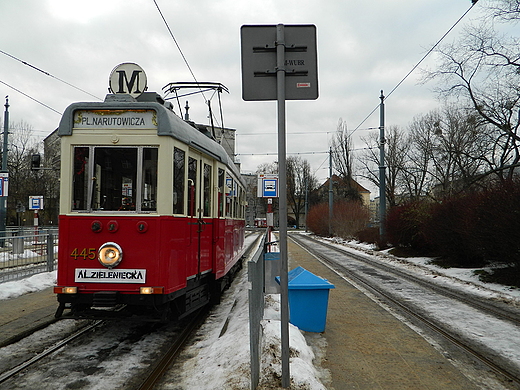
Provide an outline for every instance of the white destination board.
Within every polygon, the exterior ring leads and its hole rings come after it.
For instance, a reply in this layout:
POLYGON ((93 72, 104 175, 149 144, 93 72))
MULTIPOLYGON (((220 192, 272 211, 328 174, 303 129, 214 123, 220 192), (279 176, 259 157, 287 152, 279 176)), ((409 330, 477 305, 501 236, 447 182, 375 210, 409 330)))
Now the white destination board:
POLYGON ((75 282, 110 283, 145 283, 146 279, 146 269, 105 269, 77 268, 75 271, 75 282))
POLYGON ((155 110, 79 110, 74 112, 74 129, 98 129, 102 128, 109 129, 141 129, 145 128, 150 129, 156 129, 158 126, 156 114, 155 110))

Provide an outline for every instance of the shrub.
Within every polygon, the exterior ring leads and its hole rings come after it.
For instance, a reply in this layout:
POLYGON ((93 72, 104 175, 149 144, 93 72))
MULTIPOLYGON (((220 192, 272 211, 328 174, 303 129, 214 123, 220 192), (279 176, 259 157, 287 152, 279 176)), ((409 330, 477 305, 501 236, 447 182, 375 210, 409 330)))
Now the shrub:
POLYGON ((380 237, 380 231, 379 227, 368 227, 357 232, 356 237, 359 241, 367 243, 374 244, 380 249, 386 248, 386 244, 382 243, 380 237))
POLYGON ((315 234, 322 236, 329 236, 329 226, 328 222, 329 208, 328 204, 324 203, 321 203, 312 207, 311 207, 308 213, 306 221, 306 225, 309 230, 315 234))
POLYGON ((430 246, 434 248, 436 253, 440 256, 449 258, 455 261, 459 266, 482 265, 482 258, 479 254, 479 249, 472 237, 475 224, 475 220, 478 216, 479 209, 478 205, 479 201, 478 196, 475 194, 445 200, 441 203, 432 205, 431 215, 424 227, 424 234, 428 241, 430 246))
MULTIPOLYGON (((369 210, 359 202, 355 201, 338 201, 334 203, 331 225, 333 235, 345 238, 354 238, 356 233, 367 226, 369 219, 369 210)), ((326 203, 321 203, 311 208, 308 214, 307 222, 307 226, 313 233, 324 236, 329 235, 329 205, 326 203)))
POLYGON ((415 202, 392 208, 386 217, 387 238, 395 247, 410 248, 424 255, 436 255, 448 260, 450 264, 463 267, 480 267, 490 263, 520 264, 520 192, 520 182, 510 182, 481 191, 468 193, 436 203, 424 202, 415 202))
POLYGON ((399 206, 393 207, 388 213, 385 221, 387 241, 397 247, 410 248, 415 250, 427 252, 431 249, 425 236, 423 227, 429 218, 431 205, 426 202, 415 201, 399 206))

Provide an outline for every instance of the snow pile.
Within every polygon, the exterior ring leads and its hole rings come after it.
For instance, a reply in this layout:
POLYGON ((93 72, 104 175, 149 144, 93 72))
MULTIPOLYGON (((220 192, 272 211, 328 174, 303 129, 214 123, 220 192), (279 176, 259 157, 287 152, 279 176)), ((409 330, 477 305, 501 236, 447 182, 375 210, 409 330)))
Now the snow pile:
MULTIPOLYGON (((225 295, 221 305, 212 312, 210 317, 197 333, 195 337, 196 342, 184 351, 183 356, 186 360, 182 366, 175 367, 172 376, 165 379, 163 383, 164 388, 189 390, 218 389, 250 389, 249 319, 246 276, 245 271, 225 295)), ((279 295, 267 295, 264 319, 262 323, 263 337, 262 370, 258 389, 279 389, 281 382, 281 331, 279 305, 279 295)), ((314 390, 326 390, 318 378, 320 375, 313 364, 315 356, 300 330, 289 323, 291 389, 314 390)))
POLYGON ((56 281, 57 271, 48 272, 37 274, 22 280, 19 280, 2 283, 2 287, 0 290, 0 300, 12 298, 25 294, 42 290, 55 285, 56 281))
MULTIPOLYGON (((281 348, 280 295, 269 294, 265 297, 266 307, 264 317, 262 324, 263 332, 262 372, 259 389, 271 389, 270 385, 280 380, 282 374, 281 367, 281 348)), ((316 362, 315 355, 310 347, 301 331, 293 325, 289 323, 289 334, 291 389, 325 390, 326 388, 320 381, 320 374, 314 366, 316 362)))

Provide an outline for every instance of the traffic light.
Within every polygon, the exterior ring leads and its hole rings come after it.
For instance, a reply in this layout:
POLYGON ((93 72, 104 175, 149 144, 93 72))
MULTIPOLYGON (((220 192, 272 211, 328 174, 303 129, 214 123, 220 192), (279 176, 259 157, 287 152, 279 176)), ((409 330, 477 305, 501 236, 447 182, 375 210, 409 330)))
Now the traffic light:
POLYGON ((40 169, 40 166, 41 158, 40 154, 32 154, 31 159, 31 169, 34 170, 40 169))

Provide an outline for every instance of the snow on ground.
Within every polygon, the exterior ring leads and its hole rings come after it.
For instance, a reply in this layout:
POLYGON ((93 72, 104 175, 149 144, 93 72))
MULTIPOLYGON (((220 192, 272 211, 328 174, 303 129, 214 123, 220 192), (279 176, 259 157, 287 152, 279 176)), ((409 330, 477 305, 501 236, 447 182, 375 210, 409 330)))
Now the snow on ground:
MULTIPOLYGON (((417 274, 434 277, 439 284, 443 283, 457 289, 463 289, 474 294, 489 298, 501 299, 507 301, 516 305, 520 305, 520 289, 515 287, 508 286, 492 283, 487 283, 481 282, 475 272, 484 268, 442 268, 432 263, 433 258, 425 257, 413 257, 401 258, 391 255, 388 250, 380 251, 375 251, 373 245, 350 240, 345 240, 337 238, 321 240, 336 244, 344 249, 346 246, 376 257, 379 261, 389 262, 396 266, 406 269, 417 274)), ((489 270, 487 267, 483 270, 489 270)))
MULTIPOLYGON (((247 279, 247 271, 243 270, 231 288, 226 292, 221 305, 213 309, 209 319, 198 332, 195 338, 198 341, 189 347, 183 354, 190 357, 173 375, 169 384, 167 379, 162 388, 166 389, 201 390, 226 389, 250 389, 249 321, 247 279), (225 331, 222 330, 227 317, 231 318, 225 331)), ((264 340, 261 385, 258 389, 275 389, 281 375, 280 328, 279 295, 267 295, 266 300, 266 310, 262 325, 264 340)), ((290 336, 292 389, 325 390, 325 386, 321 384, 318 371, 313 364, 314 354, 301 332, 294 326, 290 325, 290 336)), ((55 284, 56 272, 37 274, 24 280, 3 283, 0 299, 10 299, 23 294, 44 289, 55 284)), ((136 365, 135 361, 129 360, 138 356, 146 356, 146 343, 141 347, 135 345, 128 362, 123 364, 136 365)), ((45 338, 44 332, 55 332, 54 327, 40 331, 38 337, 45 338)))
POLYGON ((42 290, 56 285, 56 277, 57 271, 47 272, 34 275, 30 277, 20 280, 18 280, 2 283, 2 287, 0 290, 0 300, 12 298, 25 294, 42 290))
MULTIPOLYGON (((226 293, 220 306, 213 310, 209 318, 195 336, 198 341, 186 349, 181 357, 191 357, 181 366, 177 366, 171 376, 167 376, 159 389, 205 390, 222 389, 244 390, 250 388, 249 320, 247 281, 247 275, 245 269, 238 279, 226 293), (225 329, 226 318, 231 318, 225 329)), ((279 295, 271 294, 266 296, 266 306, 264 318, 262 322, 263 336, 262 371, 258 389, 278 389, 281 376, 281 353, 279 295)), ((312 349, 307 343, 305 338, 298 328, 289 323, 291 389, 312 390, 327 390, 320 380, 320 373, 313 363, 315 356, 312 349)))
MULTIPOLYGON (((167 375, 163 389, 187 390, 222 389, 250 389, 248 305, 247 298, 248 291, 247 271, 243 270, 233 285, 226 293, 221 305, 214 309, 209 319, 196 336, 196 342, 185 351, 186 361, 173 375, 169 380, 167 375), (230 320, 225 329, 224 324, 229 316, 230 320)), ((397 258, 384 253, 374 252, 372 247, 354 242, 343 242, 335 241, 339 245, 347 244, 384 261, 390 261, 394 264, 434 278, 438 281, 479 292, 483 295, 505 298, 511 302, 520 302, 520 290, 505 286, 480 283, 471 269, 443 269, 431 264, 429 258, 397 258)), ((326 389, 323 383, 327 383, 330 374, 319 367, 326 348, 326 340, 321 334, 305 335, 290 324, 290 352, 291 389, 319 390, 326 389)), ((266 295, 266 308, 262 325, 264 341, 261 382, 259 389, 277 389, 281 372, 279 295, 266 295)), ((55 284, 56 272, 37 274, 23 280, 3 283, 0 292, 0 299, 11 299, 17 296, 49 287, 55 284)))

